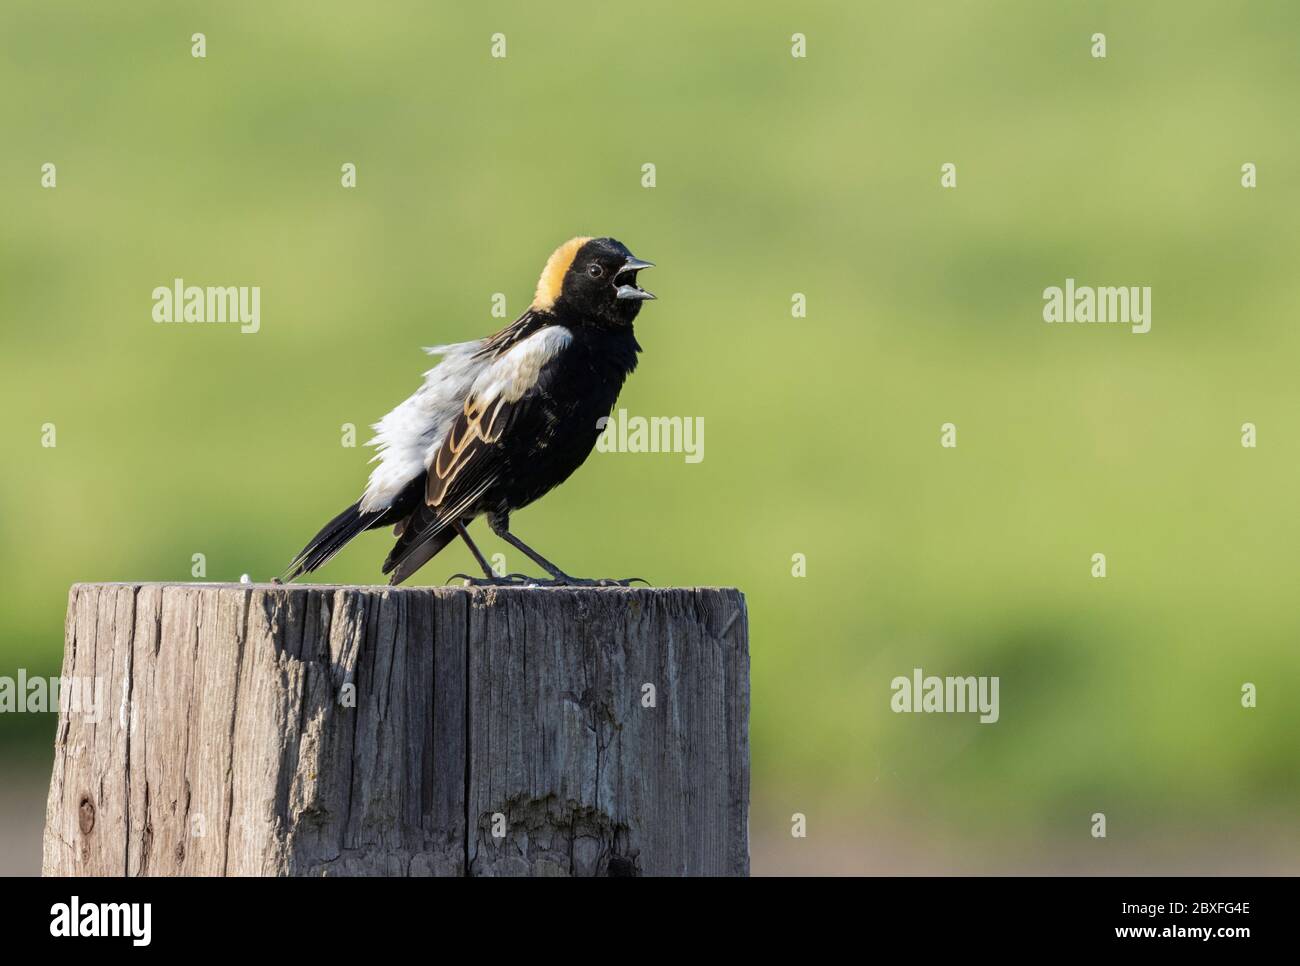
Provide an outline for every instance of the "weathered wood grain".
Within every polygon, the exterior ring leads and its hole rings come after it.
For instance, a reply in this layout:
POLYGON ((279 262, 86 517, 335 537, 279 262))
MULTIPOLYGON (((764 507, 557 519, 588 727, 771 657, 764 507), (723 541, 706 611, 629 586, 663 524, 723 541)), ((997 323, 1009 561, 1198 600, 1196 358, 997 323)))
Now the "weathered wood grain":
POLYGON ((104 699, 98 718, 66 710, 60 716, 43 848, 47 875, 551 875, 748 874, 747 815, 749 790, 747 617, 743 595, 730 589, 358 587, 203 584, 80 584, 70 591, 63 676, 102 680, 104 699))

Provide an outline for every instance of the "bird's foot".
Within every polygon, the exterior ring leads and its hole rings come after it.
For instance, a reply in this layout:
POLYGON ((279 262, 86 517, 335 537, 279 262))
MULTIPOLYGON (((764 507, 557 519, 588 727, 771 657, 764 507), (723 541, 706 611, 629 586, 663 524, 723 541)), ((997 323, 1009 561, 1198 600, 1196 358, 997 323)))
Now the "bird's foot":
POLYGON ((464 582, 462 586, 475 587, 523 587, 548 583, 545 581, 528 575, 515 573, 501 576, 489 576, 476 577, 463 573, 455 573, 448 578, 448 582, 455 579, 460 579, 464 582))
POLYGON ((649 582, 643 578, 637 577, 620 579, 608 578, 600 578, 596 579, 568 577, 567 575, 550 583, 554 586, 610 587, 631 587, 636 581, 649 586, 649 582))
POLYGON ((629 587, 636 581, 649 586, 649 582, 643 578, 635 577, 622 579, 604 578, 597 579, 573 577, 563 574, 553 578, 540 578, 518 573, 491 577, 475 577, 462 573, 457 573, 448 578, 449 581, 458 578, 464 581, 463 586, 478 587, 629 587))

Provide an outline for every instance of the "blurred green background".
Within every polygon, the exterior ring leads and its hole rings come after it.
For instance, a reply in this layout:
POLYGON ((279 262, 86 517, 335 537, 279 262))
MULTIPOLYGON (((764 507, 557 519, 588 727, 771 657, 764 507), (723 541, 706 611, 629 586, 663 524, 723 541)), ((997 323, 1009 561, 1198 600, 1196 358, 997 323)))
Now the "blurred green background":
MULTIPOLYGON (((268 579, 364 484, 370 450, 340 446, 342 423, 365 428, 415 388, 428 361, 418 348, 492 332, 491 293, 506 293, 511 318, 526 306, 546 254, 571 234, 612 234, 660 266, 643 279, 659 296, 637 323, 643 361, 619 400, 632 414, 704 417, 705 460, 689 466, 679 454, 596 454, 568 484, 516 517, 517 532, 573 573, 644 575, 659 584, 736 584, 749 595, 752 659, 754 871, 1300 871, 1297 555, 1300 131, 1299 7, 1290 2, 790 4, 610 3, 50 3, 9 0, 0 9, 0 435, 0 675, 58 673, 67 585, 81 580, 190 579, 192 554, 206 554, 208 580, 268 579), (1153 330, 1043 324, 1041 290, 1069 276, 1083 284, 1152 286, 1153 330), (889 680, 918 666, 931 674, 999 675, 1002 719, 891 713, 889 680), (262 330, 153 324, 151 291, 179 276, 192 285, 260 285, 262 330), (958 188, 939 188, 942 163, 958 165, 958 188), (941 423, 957 424, 958 448, 939 447, 941 423), (1244 162, 1258 164, 1259 188, 1240 187, 1244 162), (1258 425, 1258 449, 1239 445, 1244 421, 1258 425), (1109 576, 1090 577, 1092 553, 1107 553, 1109 576), (1092 33, 1107 34, 1108 58, 1090 57, 1092 33), (1257 709, 1239 705, 1245 681, 1259 686, 1257 709), (808 838, 790 837, 792 813, 808 816, 808 838), (207 59, 190 57, 193 32, 207 34, 207 59), (1108 839, 1089 836, 1096 811, 1107 813, 1108 839), (357 164, 357 188, 340 187, 342 163, 357 164), (57 189, 40 187, 43 163, 57 164, 57 189), (790 56, 792 33, 807 34, 807 58, 790 56), (489 56, 494 32, 507 35, 507 58, 489 56), (791 318, 794 292, 807 294, 807 318, 791 318), (57 426, 57 448, 41 447, 42 424, 57 426), (657 187, 640 186, 645 162, 657 165, 657 187)), ((36 868, 54 717, 0 715, 8 870, 36 868)), ((389 536, 367 534, 320 574, 322 581, 376 583, 389 536)), ((473 564, 457 544, 418 575, 432 583, 473 564)), ((484 549, 504 547, 476 524, 484 549)))

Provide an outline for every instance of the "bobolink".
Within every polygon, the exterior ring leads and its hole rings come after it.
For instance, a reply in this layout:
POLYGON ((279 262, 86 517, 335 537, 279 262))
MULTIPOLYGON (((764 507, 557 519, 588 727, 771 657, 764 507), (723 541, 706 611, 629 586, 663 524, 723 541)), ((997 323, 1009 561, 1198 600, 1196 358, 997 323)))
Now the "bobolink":
POLYGON ((425 375, 423 386, 374 425, 377 465, 361 498, 330 521, 295 558, 282 579, 290 580, 319 568, 360 532, 393 524, 398 539, 382 568, 392 584, 401 583, 459 535, 484 571, 484 582, 500 582, 466 530, 471 521, 484 514, 494 532, 551 574, 543 583, 572 584, 608 583, 572 578, 509 532, 509 513, 533 502, 572 474, 589 455, 599 437, 598 420, 608 415, 640 351, 632 326, 643 301, 655 297, 637 285, 638 271, 652 267, 613 238, 576 237, 564 243, 548 258, 531 305, 515 322, 486 339, 426 349, 443 360, 425 375))

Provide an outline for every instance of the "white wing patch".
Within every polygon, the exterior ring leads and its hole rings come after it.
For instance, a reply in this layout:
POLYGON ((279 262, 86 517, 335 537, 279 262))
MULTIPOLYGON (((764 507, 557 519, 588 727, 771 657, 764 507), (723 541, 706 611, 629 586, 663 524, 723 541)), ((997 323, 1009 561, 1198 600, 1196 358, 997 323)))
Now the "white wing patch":
POLYGON ((378 461, 360 502, 362 513, 387 508, 408 483, 426 468, 428 460, 437 451, 455 419, 462 410, 464 401, 476 379, 488 365, 488 360, 473 357, 482 346, 481 340, 424 349, 431 355, 443 355, 442 362, 424 374, 424 382, 416 392, 372 426, 377 435, 365 444, 376 447, 378 451, 372 461, 378 461))
POLYGON ((426 373, 422 387, 372 426, 377 435, 365 445, 376 447, 378 465, 372 473, 359 505, 362 513, 387 508, 411 480, 427 469, 470 397, 485 405, 502 400, 514 403, 536 384, 541 368, 573 341, 570 331, 561 326, 548 326, 529 336, 492 361, 474 357, 484 344, 479 341, 427 348, 426 353, 443 356, 442 362, 426 373))
POLYGON ((560 325, 550 325, 522 340, 489 364, 475 379, 469 395, 485 408, 501 399, 509 403, 515 402, 537 383, 541 368, 572 342, 572 333, 560 325))

